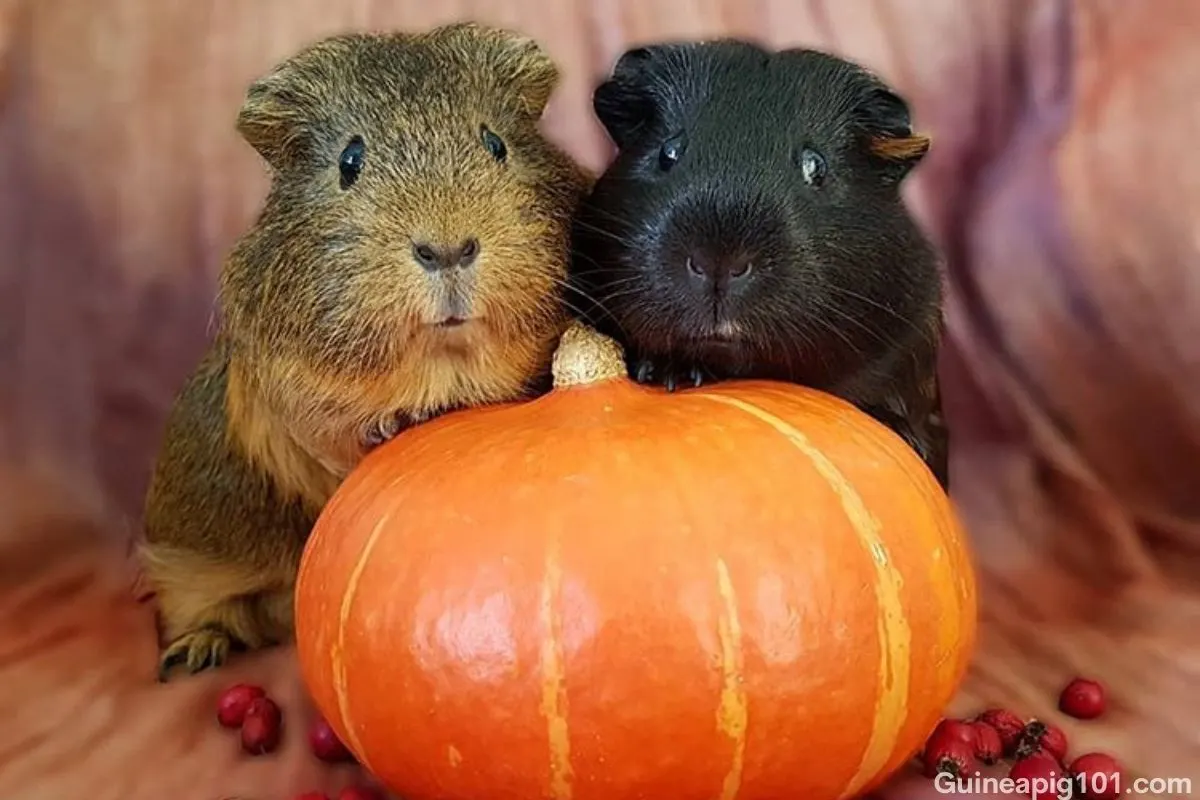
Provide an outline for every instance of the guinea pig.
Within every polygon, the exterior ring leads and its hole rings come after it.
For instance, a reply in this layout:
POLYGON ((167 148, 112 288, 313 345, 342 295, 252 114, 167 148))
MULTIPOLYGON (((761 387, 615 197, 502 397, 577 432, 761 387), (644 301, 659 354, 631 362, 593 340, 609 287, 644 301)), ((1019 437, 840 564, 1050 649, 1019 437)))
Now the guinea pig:
POLYGON ((449 410, 525 398, 544 385, 555 343, 568 319, 563 302, 571 218, 591 178, 539 132, 540 119, 558 79, 558 69, 535 42, 512 31, 459 23, 418 34, 347 34, 313 43, 251 84, 236 127, 271 169, 271 187, 260 214, 236 244, 223 267, 219 288, 219 332, 171 412, 146 501, 142 571, 156 595, 161 633, 160 676, 182 663, 191 673, 224 663, 232 647, 254 648, 286 640, 292 633, 291 594, 299 558, 315 517, 341 481, 366 453, 405 427, 449 410))
POLYGON ((941 334, 943 289, 937 252, 905 207, 899 187, 929 149, 930 139, 913 131, 907 101, 864 67, 810 48, 772 52, 751 42, 727 39, 707 42, 672 42, 638 47, 623 54, 593 95, 594 112, 618 150, 581 205, 572 233, 571 302, 587 320, 624 344, 636 380, 664 384, 668 389, 730 378, 760 378, 800 383, 843 397, 887 424, 919 452, 944 487, 948 483, 946 444, 935 365, 941 334))

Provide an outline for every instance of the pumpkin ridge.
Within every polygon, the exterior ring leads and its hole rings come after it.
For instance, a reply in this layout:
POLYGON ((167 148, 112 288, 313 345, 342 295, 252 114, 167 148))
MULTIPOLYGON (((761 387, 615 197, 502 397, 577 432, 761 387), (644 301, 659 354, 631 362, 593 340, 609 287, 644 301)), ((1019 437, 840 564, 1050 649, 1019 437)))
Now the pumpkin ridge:
MULTIPOLYGON (((913 527, 928 538, 932 535, 930 564, 927 577, 937 602, 941 624, 936 629, 936 649, 948 657, 939 660, 935 666, 938 686, 955 685, 962 670, 962 661, 954 655, 960 652, 964 631, 970 624, 964 617, 963 607, 958 601, 953 575, 973 575, 951 559, 956 549, 948 544, 957 537, 958 532, 950 521, 953 517, 942 519, 932 514, 934 524, 931 530, 920 524, 913 527)), ((897 473, 905 477, 922 499, 922 507, 928 509, 950 502, 927 470, 897 469, 897 473)), ((891 431, 883 428, 857 430, 853 435, 873 445, 894 437, 891 431)), ((884 458, 897 467, 902 467, 899 451, 889 448, 877 448, 884 458)), ((922 734, 927 735, 940 715, 935 715, 922 734)), ((897 758, 904 759, 905 755, 897 753, 897 758)))
POLYGON ((570 800, 573 793, 572 784, 573 772, 570 760, 570 738, 565 681, 561 604, 562 571, 560 545, 557 539, 551 539, 547 546, 540 604, 541 617, 545 630, 541 648, 542 694, 541 712, 546 719, 547 725, 551 795, 554 800, 570 800))
POLYGON ((737 601, 727 564, 719 557, 716 562, 718 595, 723 602, 723 612, 718 619, 718 631, 721 644, 721 664, 723 675, 723 684, 717 717, 718 729, 730 739, 733 745, 733 753, 729 771, 725 778, 720 796, 721 800, 735 800, 741 789, 743 775, 748 724, 748 702, 744 686, 744 661, 741 623, 738 614, 737 601))
POLYGON ((871 737, 865 749, 858 769, 840 796, 844 798, 852 796, 878 775, 890 759, 904 724, 907 711, 912 633, 903 609, 900 577, 889 559, 881 534, 881 525, 867 508, 862 498, 833 462, 812 443, 805 434, 781 418, 749 402, 731 396, 705 393, 696 395, 747 413, 778 431, 807 458, 837 496, 845 514, 876 569, 875 594, 879 605, 880 689, 871 737))
POLYGON ((390 519, 393 509, 388 508, 381 516, 372 528, 347 581, 339 611, 337 635, 330 653, 334 688, 341 725, 350 746, 361 763, 368 771, 372 771, 363 747, 357 736, 350 718, 345 659, 345 631, 350 618, 358 584, 377 542, 390 519))

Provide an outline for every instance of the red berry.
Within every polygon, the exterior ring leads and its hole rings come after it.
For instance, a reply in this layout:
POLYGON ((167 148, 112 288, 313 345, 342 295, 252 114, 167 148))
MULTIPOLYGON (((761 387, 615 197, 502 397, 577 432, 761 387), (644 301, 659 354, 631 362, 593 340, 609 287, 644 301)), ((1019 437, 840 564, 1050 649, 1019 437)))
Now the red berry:
POLYGON ((1028 796, 1051 797, 1060 794, 1057 790, 1063 775, 1063 770, 1057 760, 1044 753, 1036 753, 1027 757, 1017 760, 1010 769, 1009 776, 1013 781, 1024 782, 1024 786, 1018 784, 1015 788, 1019 791, 1024 791, 1028 796))
POLYGON ((329 796, 326 793, 315 791, 303 793, 294 797, 293 800, 330 800, 329 796))
POLYGON ((967 744, 974 746, 975 742, 975 731, 970 723, 960 720, 946 718, 941 720, 929 737, 927 742, 932 742, 946 738, 957 739, 967 744))
POLYGON ((975 737, 975 755, 983 764, 992 765, 1002 757, 1004 748, 999 733, 994 727, 983 721, 976 721, 971 723, 975 737))
POLYGON ((281 738, 282 714, 277 704, 266 696, 254 700, 246 712, 242 727, 241 736, 242 747, 248 753, 255 755, 270 753, 277 748, 281 738))
POLYGON ((1112 800, 1122 793, 1121 786, 1124 782, 1121 767, 1113 757, 1102 753, 1088 753, 1077 758, 1071 763, 1069 771, 1079 784, 1084 795, 1092 800, 1112 800))
POLYGON ((1106 705, 1106 697, 1103 687, 1096 681, 1080 678, 1075 678, 1063 689, 1059 699, 1059 709, 1064 713, 1072 717, 1085 720, 1095 719, 1104 713, 1106 705))
POLYGON ((217 719, 222 726, 229 728, 237 728, 241 726, 248 708, 254 700, 266 696, 265 690, 259 686, 247 684, 237 684, 225 690, 219 697, 217 705, 217 719))
POLYGON ((931 779, 942 773, 947 773, 954 777, 960 777, 967 774, 974 762, 974 746, 959 739, 945 736, 932 739, 923 754, 924 775, 931 779))
POLYGON ((1001 708, 986 710, 976 720, 986 723, 995 729, 1000 737, 1004 756, 1013 755, 1026 725, 1015 713, 1001 708))
POLYGON ((351 786, 343 789, 337 796, 337 800, 386 800, 380 791, 371 787, 363 786, 351 786))
POLYGON ((1033 720, 1026 725, 1017 746, 1016 753, 1017 758, 1025 758, 1037 752, 1044 752, 1061 762, 1065 759, 1068 751, 1068 742, 1065 734, 1060 728, 1038 720, 1033 720))
POLYGON ((320 760, 332 763, 354 761, 353 757, 326 720, 322 718, 316 718, 308 730, 308 737, 310 748, 315 756, 320 760))

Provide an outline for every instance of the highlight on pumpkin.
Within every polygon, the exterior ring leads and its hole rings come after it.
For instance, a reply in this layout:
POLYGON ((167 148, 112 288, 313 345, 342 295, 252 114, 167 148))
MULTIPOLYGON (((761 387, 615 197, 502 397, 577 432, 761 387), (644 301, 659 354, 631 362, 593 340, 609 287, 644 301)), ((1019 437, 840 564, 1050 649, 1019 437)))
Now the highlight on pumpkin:
POLYGON ((560 387, 530 402, 453 414, 412 429, 381 448, 347 479, 321 514, 304 553, 296 593, 297 643, 303 677, 319 710, 362 763, 400 796, 441 797, 525 797, 582 800, 659 796, 683 800, 771 800, 783 796, 839 800, 879 787, 919 750, 963 679, 976 637, 976 589, 966 541, 949 501, 919 457, 892 432, 842 400, 803 387, 763 382, 732 382, 676 393, 645 390, 617 368, 615 345, 591 329, 575 325, 555 358, 560 387))

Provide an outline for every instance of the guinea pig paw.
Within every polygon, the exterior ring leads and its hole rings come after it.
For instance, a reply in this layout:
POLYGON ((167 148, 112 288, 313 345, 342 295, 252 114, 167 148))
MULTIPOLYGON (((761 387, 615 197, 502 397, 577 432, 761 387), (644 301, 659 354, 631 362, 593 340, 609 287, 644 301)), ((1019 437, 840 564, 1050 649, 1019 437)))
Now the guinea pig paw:
POLYGON ((364 446, 368 449, 373 449, 392 439, 411 424, 408 415, 399 413, 384 416, 378 420, 365 431, 362 438, 364 446))
POLYGON ((158 671, 158 681, 167 682, 175 666, 183 666, 189 674, 195 674, 204 670, 222 666, 228 659, 233 643, 231 636, 221 628, 214 626, 208 626, 187 633, 171 642, 163 651, 160 656, 158 671))
POLYGON ((634 371, 634 379, 641 384, 655 384, 664 386, 668 392, 674 392, 677 388, 700 387, 704 381, 703 373, 697 365, 680 366, 647 358, 637 362, 634 371))

